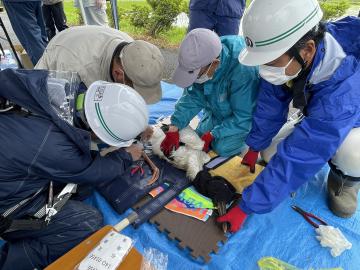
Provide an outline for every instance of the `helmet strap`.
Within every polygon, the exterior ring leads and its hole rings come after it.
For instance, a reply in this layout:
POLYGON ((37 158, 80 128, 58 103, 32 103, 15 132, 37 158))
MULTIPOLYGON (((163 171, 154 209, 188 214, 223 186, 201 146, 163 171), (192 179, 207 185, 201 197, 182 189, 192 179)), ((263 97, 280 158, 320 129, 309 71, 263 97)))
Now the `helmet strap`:
POLYGON ((79 124, 80 128, 87 130, 91 130, 89 125, 86 119, 84 107, 85 97, 85 93, 82 93, 78 95, 76 99, 76 116, 81 120, 79 124))
POLYGON ((300 64, 302 68, 302 73, 306 68, 306 63, 300 55, 299 50, 294 47, 292 47, 289 51, 290 55, 296 59, 299 64, 300 64))

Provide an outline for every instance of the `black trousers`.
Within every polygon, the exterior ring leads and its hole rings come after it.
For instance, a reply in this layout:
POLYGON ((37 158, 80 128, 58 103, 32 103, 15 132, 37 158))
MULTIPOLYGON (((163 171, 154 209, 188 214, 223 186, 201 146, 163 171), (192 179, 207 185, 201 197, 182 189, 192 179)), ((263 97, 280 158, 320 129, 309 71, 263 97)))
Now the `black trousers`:
POLYGON ((64 2, 60 2, 52 5, 43 5, 42 7, 44 20, 45 20, 46 29, 49 41, 50 40, 56 35, 56 30, 57 29, 59 32, 69 27, 66 24, 66 16, 64 12, 63 3, 64 2))

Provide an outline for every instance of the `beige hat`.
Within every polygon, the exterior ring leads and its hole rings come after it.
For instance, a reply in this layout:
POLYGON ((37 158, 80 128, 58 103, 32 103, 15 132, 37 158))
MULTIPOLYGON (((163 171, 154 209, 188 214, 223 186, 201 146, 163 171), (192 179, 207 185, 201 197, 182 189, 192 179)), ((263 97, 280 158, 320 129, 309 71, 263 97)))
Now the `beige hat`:
POLYGON ((134 89, 143 97, 147 104, 152 104, 157 102, 162 98, 161 81, 164 68, 164 58, 159 49, 154 45, 142 40, 136 40, 125 46, 120 55, 121 60, 125 73, 132 80, 134 89))

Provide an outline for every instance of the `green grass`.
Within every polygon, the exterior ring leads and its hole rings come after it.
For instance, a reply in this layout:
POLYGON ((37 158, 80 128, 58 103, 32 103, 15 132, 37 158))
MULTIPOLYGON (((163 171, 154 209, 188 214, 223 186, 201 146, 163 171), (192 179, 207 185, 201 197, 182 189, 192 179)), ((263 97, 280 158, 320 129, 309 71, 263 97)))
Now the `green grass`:
POLYGON ((66 16, 67 20, 67 24, 70 26, 76 25, 79 23, 78 20, 78 15, 76 11, 77 10, 74 6, 74 1, 72 0, 65 0, 64 3, 64 9, 66 16))
MULTIPOLYGON (((186 33, 186 28, 177 27, 173 27, 169 30, 162 33, 157 37, 153 38, 148 35, 145 29, 133 27, 130 22, 125 13, 131 10, 133 5, 148 5, 146 0, 118 0, 119 16, 121 16, 120 21, 120 30, 126 32, 135 38, 148 40, 162 47, 175 48, 180 44, 186 33)), ((64 7, 67 19, 68 25, 71 26, 79 25, 79 20, 78 9, 74 7, 74 0, 64 0, 64 7)), ((112 24, 112 20, 113 19, 109 18, 109 23, 112 24)), ((247 0, 247 6, 252 0, 247 0)), ((110 5, 108 1, 108 8, 110 11, 110 5)))
POLYGON ((184 28, 178 27, 174 27, 169 30, 165 32, 160 34, 159 37, 165 39, 163 40, 167 40, 169 44, 173 44, 175 45, 180 44, 186 34, 187 30, 187 28, 183 27, 184 28))
MULTIPOLYGON (((173 47, 177 47, 181 42, 186 33, 186 28, 173 27, 169 30, 162 33, 156 38, 153 38, 148 35, 145 29, 135 27, 131 24, 129 19, 127 18, 126 13, 131 10, 133 5, 148 5, 146 0, 135 1, 131 0, 122 0, 118 2, 119 13, 120 19, 120 30, 127 33, 135 38, 140 38, 148 40, 160 46, 172 48, 173 47)), ((73 0, 64 0, 64 8, 67 18, 67 22, 69 26, 75 26, 80 24, 79 20, 78 9, 74 7, 74 3, 73 0)), ((109 23, 112 24, 112 18, 109 18, 109 23)), ((110 10, 110 5, 108 2, 108 10, 110 10)))

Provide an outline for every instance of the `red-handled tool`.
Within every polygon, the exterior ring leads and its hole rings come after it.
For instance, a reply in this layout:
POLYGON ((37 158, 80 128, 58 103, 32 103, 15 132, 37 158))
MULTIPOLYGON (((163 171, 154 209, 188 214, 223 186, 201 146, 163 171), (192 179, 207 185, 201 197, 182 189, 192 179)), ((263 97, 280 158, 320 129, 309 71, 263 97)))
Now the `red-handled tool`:
POLYGON ((327 223, 320 218, 311 213, 305 211, 299 207, 294 205, 290 207, 294 208, 293 209, 303 216, 306 221, 314 227, 317 228, 320 226, 318 225, 328 225, 327 223), (320 224, 317 223, 312 220, 313 219, 317 220, 320 224))
POLYGON ((131 176, 135 175, 136 173, 140 173, 140 176, 143 176, 145 172, 144 171, 143 167, 144 161, 143 160, 139 161, 136 165, 134 165, 130 172, 131 176))

